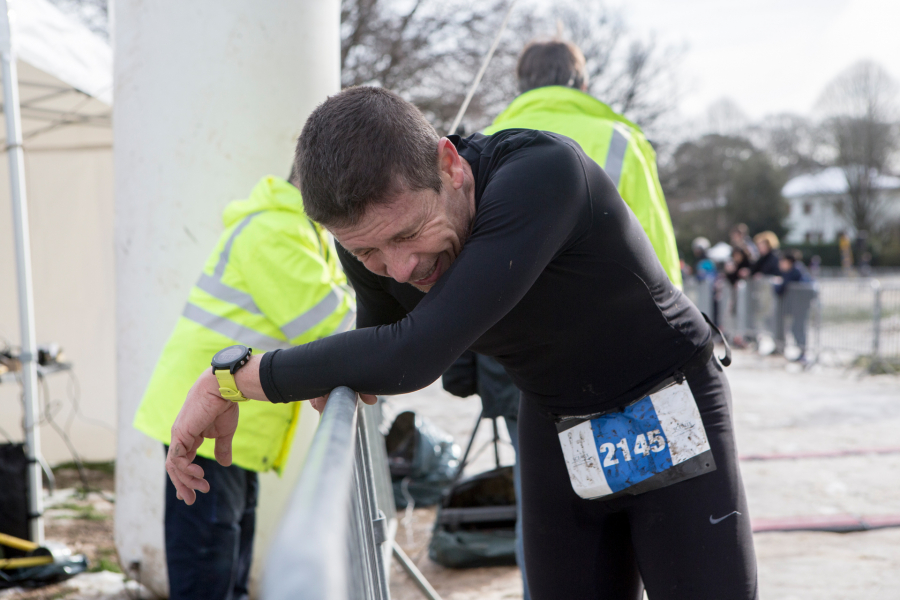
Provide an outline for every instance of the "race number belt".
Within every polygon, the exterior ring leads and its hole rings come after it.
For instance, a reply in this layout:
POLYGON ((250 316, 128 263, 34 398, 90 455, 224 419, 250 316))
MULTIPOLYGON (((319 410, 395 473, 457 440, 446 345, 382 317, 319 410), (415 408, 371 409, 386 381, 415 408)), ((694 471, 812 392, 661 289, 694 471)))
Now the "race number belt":
POLYGON ((696 402, 684 376, 680 373, 659 385, 656 390, 624 408, 582 417, 565 417, 557 421, 558 434, 573 489, 581 498, 606 500, 626 494, 636 495, 689 479, 716 469, 708 440, 696 402))

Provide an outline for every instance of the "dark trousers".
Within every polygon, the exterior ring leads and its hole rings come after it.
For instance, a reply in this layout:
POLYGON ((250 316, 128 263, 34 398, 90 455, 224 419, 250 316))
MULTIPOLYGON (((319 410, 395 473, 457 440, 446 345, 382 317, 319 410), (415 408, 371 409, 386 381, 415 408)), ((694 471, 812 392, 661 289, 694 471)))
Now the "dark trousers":
POLYGON ((649 597, 655 600, 758 600, 756 565, 748 511, 739 469, 732 425, 730 392, 720 364, 712 358, 706 368, 688 377, 688 383, 697 402, 718 470, 660 489, 606 501, 580 499, 572 489, 554 423, 535 402, 525 400, 521 403, 518 424, 526 565, 529 589, 533 600, 640 600, 644 583, 649 597))
POLYGON ((196 502, 190 506, 177 499, 174 485, 166 476, 165 514, 165 541, 170 592, 170 600, 244 600, 248 598, 248 581, 251 562, 258 488, 257 473, 235 466, 223 467, 215 461, 198 456, 194 462, 203 468, 205 478, 210 484, 210 492, 206 494, 198 493, 196 502))

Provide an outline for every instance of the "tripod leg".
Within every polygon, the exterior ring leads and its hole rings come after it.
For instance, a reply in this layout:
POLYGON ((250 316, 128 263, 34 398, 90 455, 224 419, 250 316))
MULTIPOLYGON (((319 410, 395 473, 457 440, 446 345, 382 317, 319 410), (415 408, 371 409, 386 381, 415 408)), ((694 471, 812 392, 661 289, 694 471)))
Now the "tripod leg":
POLYGON ((495 456, 495 463, 497 468, 500 468, 501 464, 499 453, 499 441, 500 443, 499 431, 496 417, 492 418, 493 432, 493 444, 495 456))
POLYGON ((477 432, 483 417, 483 410, 477 420, 463 455, 460 461, 458 469, 454 479, 454 483, 461 477, 468 458, 474 443, 477 432))

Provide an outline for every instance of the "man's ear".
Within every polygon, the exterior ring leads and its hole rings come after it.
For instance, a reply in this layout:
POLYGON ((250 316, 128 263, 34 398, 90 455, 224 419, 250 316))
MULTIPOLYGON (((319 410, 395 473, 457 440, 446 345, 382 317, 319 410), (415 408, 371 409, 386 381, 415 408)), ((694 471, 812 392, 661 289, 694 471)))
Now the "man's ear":
POLYGON ((463 169, 461 159, 455 146, 448 138, 444 137, 440 139, 438 147, 438 166, 443 178, 449 179, 452 186, 457 189, 463 185, 465 173, 463 169))

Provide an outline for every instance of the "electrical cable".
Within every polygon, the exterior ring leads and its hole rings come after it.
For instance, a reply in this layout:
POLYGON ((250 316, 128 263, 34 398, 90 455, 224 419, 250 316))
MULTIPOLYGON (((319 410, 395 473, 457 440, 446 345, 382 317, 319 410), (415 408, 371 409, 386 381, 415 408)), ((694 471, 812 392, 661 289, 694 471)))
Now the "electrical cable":
POLYGON ((69 378, 67 385, 67 390, 74 414, 85 423, 101 427, 115 434, 117 429, 103 421, 86 415, 81 411, 80 400, 80 383, 74 371, 70 369, 68 372, 69 378))
MULTIPOLYGON (((103 428, 115 433, 115 429, 103 421, 86 416, 81 410, 80 401, 80 384, 74 372, 69 370, 69 380, 67 384, 67 396, 72 409, 62 427, 55 419, 63 409, 64 403, 58 400, 53 401, 46 377, 39 369, 37 373, 39 383, 37 391, 38 395, 38 403, 41 409, 35 426, 50 425, 66 445, 78 472, 84 494, 94 492, 110 503, 115 503, 114 498, 109 497, 103 490, 92 488, 88 480, 86 467, 71 438, 71 425, 76 417, 89 424, 103 428)), ((44 458, 39 456, 38 460, 48 480, 51 495, 55 490, 55 476, 44 458)), ((4 352, 8 352, 13 348, 6 338, 0 336, 0 341, 5 345, 4 352)), ((0 432, 8 441, 12 439, 6 431, 0 428, 0 432)), ((17 376, 18 384, 23 385, 21 377, 17 376)), ((21 399, 24 403, 24 387, 21 399)), ((23 416, 22 428, 25 427, 23 416)))
POLYGON ((488 52, 485 57, 472 85, 469 90, 449 130, 449 136, 455 133, 474 95, 499 43, 501 37, 505 30, 512 12, 517 0, 512 0, 509 6, 499 29, 488 52))
MULTIPOLYGON (((67 446, 75 464, 82 484, 83 493, 86 495, 92 492, 97 494, 111 504, 115 504, 115 499, 109 496, 102 489, 90 487, 87 477, 87 470, 70 437, 68 429, 73 419, 71 412, 64 429, 60 428, 54 418, 62 408, 62 402, 58 401, 54 402, 49 401, 50 396, 49 387, 45 376, 39 373, 39 392, 43 391, 44 397, 45 415, 41 420, 53 428, 67 446), (54 414, 49 409, 56 406, 57 410, 54 414)), ((77 396, 70 397, 70 401, 75 400, 73 406, 77 412, 77 396)))
MULTIPOLYGON (((82 485, 85 494, 92 490, 90 490, 84 465, 68 434, 55 422, 55 415, 51 411, 54 405, 50 398, 50 393, 46 378, 42 374, 38 373, 39 387, 39 403, 43 395, 43 403, 44 409, 41 421, 49 424, 60 437, 69 450, 77 469, 82 485)), ((61 403, 56 402, 56 406, 61 407, 61 403)))

